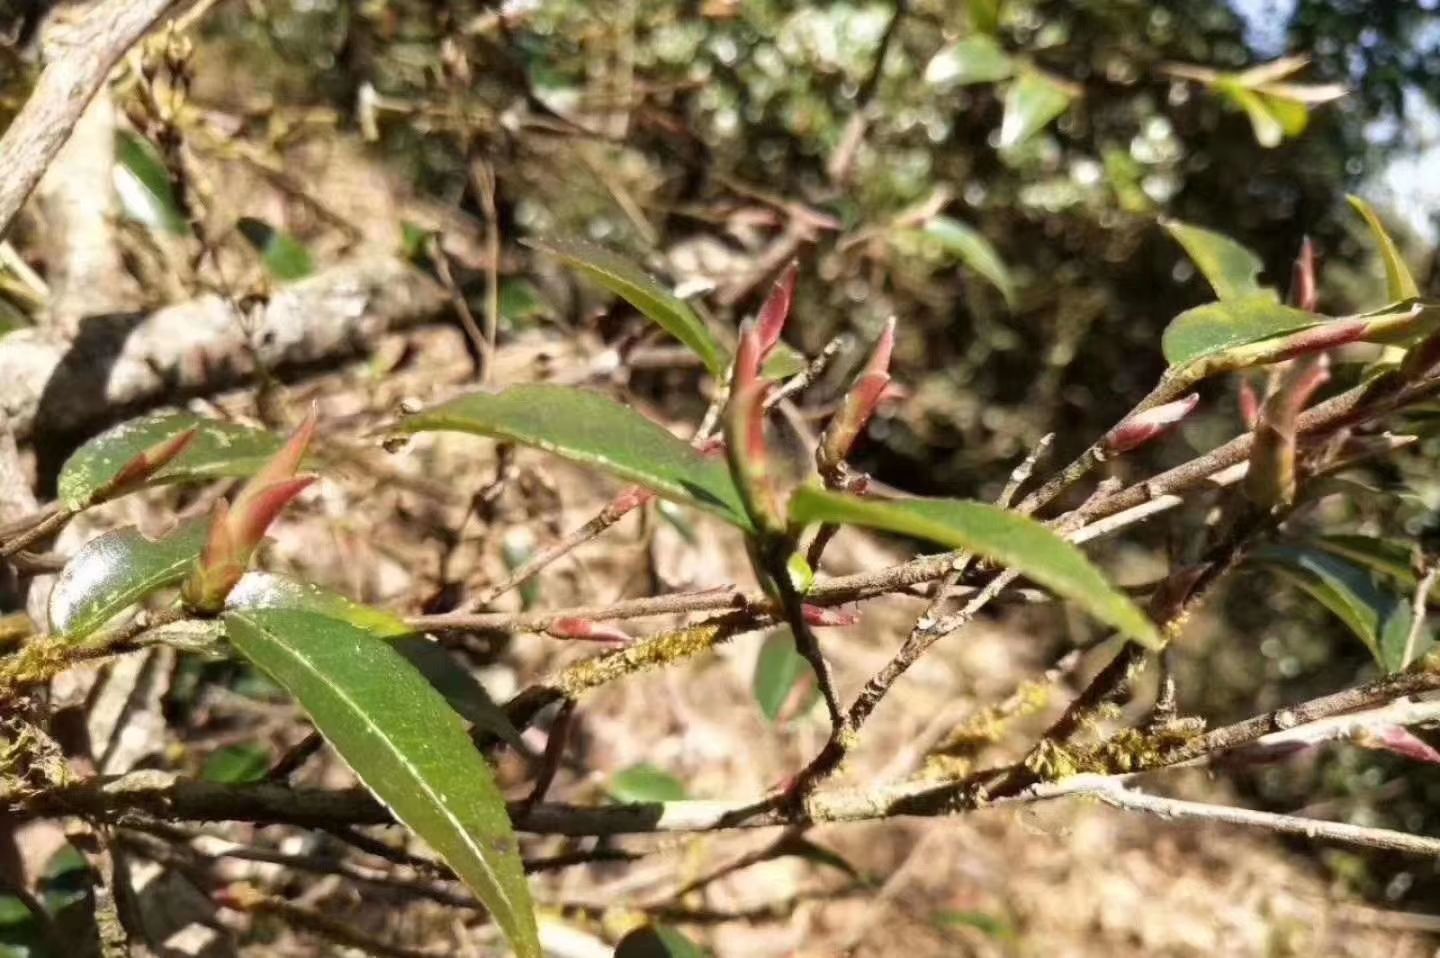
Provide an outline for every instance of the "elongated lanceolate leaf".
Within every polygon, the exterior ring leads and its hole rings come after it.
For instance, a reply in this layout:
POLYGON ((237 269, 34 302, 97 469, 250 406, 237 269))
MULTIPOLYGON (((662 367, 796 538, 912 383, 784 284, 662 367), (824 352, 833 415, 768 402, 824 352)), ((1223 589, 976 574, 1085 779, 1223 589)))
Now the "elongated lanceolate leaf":
POLYGON ((1280 304, 1272 295, 1260 294, 1207 304, 1183 312, 1167 326, 1162 339, 1162 349, 1167 362, 1174 368, 1226 350, 1330 322, 1326 317, 1280 304))
POLYGON ((945 216, 934 216, 927 221, 923 231, 924 235, 937 243, 947 252, 953 255, 963 264, 976 272, 997 288, 1002 294, 1007 303, 1013 305, 1015 293, 1015 285, 1008 268, 996 249, 982 233, 966 224, 945 216))
POLYGON ((1383 261, 1387 286, 1387 296, 1392 303, 1417 298, 1420 294, 1418 286, 1394 241, 1371 206, 1359 197, 1351 195, 1347 197, 1350 204, 1363 218, 1374 236, 1383 261))
POLYGON ((433 688, 384 638, 335 618, 289 609, 257 609, 225 613, 227 632, 233 645, 293 696, 369 790, 434 849, 484 903, 520 958, 541 958, 533 909, 514 832, 492 773, 468 737, 462 720, 433 688))
POLYGON ((1383 588, 1363 569, 1332 553, 1306 547, 1272 546, 1256 552, 1254 559, 1269 566, 1299 587, 1337 616, 1366 646, 1387 673, 1401 670, 1434 644, 1430 632, 1422 628, 1413 647, 1406 648, 1411 634, 1412 612, 1410 596, 1383 588))
POLYGON ((159 154, 149 141, 127 132, 120 132, 116 138, 116 164, 113 171, 113 181, 122 209, 127 217, 153 230, 179 235, 185 233, 188 228, 174 191, 169 172, 159 154))
POLYGON ((1073 97, 1071 91, 1053 79, 1034 69, 1025 69, 1009 87, 1005 97, 1003 117, 998 144, 1001 149, 1010 149, 1023 144, 1067 109, 1073 97))
POLYGON ((957 500, 871 500, 804 486, 791 497, 791 520, 802 523, 825 522, 866 526, 930 540, 953 549, 964 549, 1025 575, 1132 638, 1152 647, 1162 644, 1154 624, 1127 596, 1115 589, 1076 547, 1034 520, 982 503, 957 500))
POLYGON ((150 540, 133 526, 108 532, 82 546, 60 572, 49 598, 50 631, 78 641, 97 630, 116 615, 161 588, 179 583, 201 553, 209 527, 208 516, 186 522, 164 537, 150 540))
POLYGON ((121 423, 85 442, 63 465, 57 482, 61 503, 72 510, 84 507, 135 457, 159 443, 194 427, 197 434, 183 452, 149 479, 147 484, 206 481, 218 478, 239 478, 251 475, 281 447, 284 438, 263 429, 173 411, 153 414, 121 423))
POLYGON ((337 619, 385 639, 436 688, 462 717, 522 752, 527 751, 518 732, 503 711, 470 672, 444 648, 424 635, 417 634, 404 620, 385 611, 355 602, 340 594, 317 585, 266 572, 255 571, 243 576, 226 599, 226 608, 235 611, 263 609, 289 609, 309 612, 337 619))
POLYGON ((700 357, 711 374, 718 377, 724 373, 728 358, 725 351, 710 333, 699 316, 686 304, 637 265, 608 249, 581 241, 548 240, 528 242, 535 248, 555 255, 582 272, 599 284, 622 298, 687 346, 700 357))
POLYGON ((421 411, 398 422, 400 432, 461 431, 529 445, 582 464, 593 466, 649 489, 674 501, 697 505, 746 530, 752 528, 731 475, 721 460, 705 458, 665 429, 626 406, 595 392, 559 386, 536 384, 511 387, 499 393, 474 393, 421 411))
POLYGON ((1262 297, 1279 302, 1275 292, 1261 285, 1258 278, 1264 266, 1258 256, 1244 246, 1221 234, 1175 220, 1164 220, 1161 224, 1181 245, 1211 286, 1220 300, 1243 299, 1262 297))

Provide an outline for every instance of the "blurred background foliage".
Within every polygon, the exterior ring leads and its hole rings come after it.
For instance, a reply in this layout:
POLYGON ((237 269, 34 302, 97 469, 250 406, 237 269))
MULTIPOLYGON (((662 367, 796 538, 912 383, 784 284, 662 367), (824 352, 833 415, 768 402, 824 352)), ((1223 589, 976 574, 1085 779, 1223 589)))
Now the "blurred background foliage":
MULTIPOLYGON (((1157 219, 1166 215, 1216 229, 1253 247, 1282 291, 1301 237, 1312 236, 1322 254, 1321 310, 1341 314, 1382 304, 1381 269, 1343 194, 1359 190, 1385 212, 1425 292, 1440 295, 1434 248, 1440 46, 1434 3, 1349 0, 1053 0, 922 0, 784 3, 773 0, 531 0, 499 7, 470 0, 226 0, 202 21, 192 102, 230 117, 232 136, 282 155, 312 139, 360 140, 418 193, 486 221, 476 162, 494 171, 506 330, 546 321, 630 345, 645 327, 520 244, 528 236, 586 237, 625 251, 700 299, 723 330, 754 309, 778 266, 795 254, 803 266, 791 337, 811 355, 839 333, 868 341, 892 313, 901 320, 896 366, 910 394, 874 425, 861 468, 914 493, 989 496, 1042 434, 1054 431, 1059 465, 1118 419, 1162 373, 1159 334, 1171 317, 1211 295, 1157 219), (1187 77, 1177 66, 1233 73, 1290 53, 1310 56, 1299 82, 1347 86, 1345 99, 1286 113, 1279 142, 1270 146, 1238 97, 1187 77), (1011 130, 1007 102, 1023 93, 1059 104, 1058 116, 1032 130, 1011 130), (972 56, 959 64, 935 59, 959 43, 972 56), (994 79, 957 83, 956 70, 994 79)), ((1345 685, 1374 672, 1369 654, 1322 608, 1270 572, 1254 568, 1214 603, 1224 628, 1197 629, 1177 664, 1184 704, 1222 721, 1345 685)), ((1327 816, 1437 833, 1440 775, 1380 754, 1343 750, 1298 773, 1292 765, 1240 776, 1241 787, 1279 808, 1322 807, 1327 816)), ((1293 524, 1297 538, 1316 528, 1414 540, 1440 503, 1429 439, 1293 524)), ((1184 460, 1240 431, 1233 378, 1205 386, 1203 410, 1175 438, 1120 468, 1128 479, 1184 460)), ((1432 866, 1329 854, 1336 877, 1397 900, 1417 898, 1437 878, 1432 866)), ((631 385, 694 417, 704 408, 698 367, 679 365, 634 371, 631 385)), ((1206 510, 1202 501, 1177 523, 1139 533, 1107 556, 1121 570, 1137 550, 1181 552, 1206 510)), ((484 264, 456 270, 477 311, 483 308, 484 264)), ((20 68, 0 98, 0 118, 19 101, 20 68)), ((1337 386, 1357 374, 1342 365, 1337 386)))

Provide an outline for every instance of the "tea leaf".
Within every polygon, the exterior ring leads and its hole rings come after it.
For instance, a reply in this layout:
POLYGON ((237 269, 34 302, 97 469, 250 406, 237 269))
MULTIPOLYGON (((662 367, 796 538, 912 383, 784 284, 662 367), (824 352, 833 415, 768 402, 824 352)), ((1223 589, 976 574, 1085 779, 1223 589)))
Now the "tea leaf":
POLYGON ((1183 312, 1168 324, 1162 338, 1162 348, 1165 358, 1172 367, 1179 367, 1225 350, 1294 332, 1328 322, 1326 317, 1282 305, 1269 294, 1263 293, 1203 305, 1183 312))
POLYGON ((1007 90, 998 146, 1003 150, 1012 149, 1024 143, 1067 109, 1073 97, 1071 92, 1053 79, 1034 69, 1024 69, 1007 90))
POLYGON ((307 248, 288 233, 278 230, 261 220, 251 217, 244 217, 238 221, 237 228, 241 233, 260 254, 267 271, 276 279, 284 281, 298 280, 314 273, 313 261, 307 248))
POLYGON ((958 500, 920 499, 877 501, 808 487, 799 488, 790 501, 791 520, 802 523, 825 522, 861 525, 926 539, 954 549, 963 549, 1021 573, 1143 644, 1156 648, 1163 643, 1153 623, 1128 597, 1111 586, 1080 550, 1034 520, 982 503, 958 500))
POLYGON ((113 171, 113 181, 123 211, 127 217, 153 230, 179 235, 188 232, 186 220, 177 200, 168 170, 155 148, 149 141, 127 132, 120 132, 116 138, 116 165, 113 171))
POLYGON ((407 416, 396 426, 400 432, 460 431, 533 446, 572 461, 602 469, 677 502, 696 505, 746 530, 752 527, 731 474, 722 462, 704 457, 656 423, 612 399, 590 391, 544 384, 514 386, 498 393, 474 393, 407 416))
POLYGON ((686 796, 685 788, 678 779, 651 765, 642 763, 628 767, 614 775, 607 790, 612 799, 622 803, 654 803, 683 800, 686 796))
POLYGON ((1371 206, 1357 196, 1351 195, 1346 197, 1351 205, 1364 219, 1374 236, 1384 264, 1388 297, 1393 303, 1420 297, 1419 288, 1395 243, 1371 206))
POLYGON ((484 903, 520 958, 541 958, 534 914, 517 844, 503 799, 486 764, 471 742, 460 718, 410 664, 382 637, 337 619, 291 609, 254 609, 224 614, 231 643, 295 697, 321 732, 362 781, 396 816, 429 844, 484 903))
POLYGON ((924 75, 925 82, 935 86, 945 87, 994 82, 1010 77, 1014 71, 1014 62, 995 40, 983 34, 976 34, 965 38, 942 49, 927 64, 924 75))
POLYGON ((1259 282, 1258 277, 1263 268, 1263 263, 1252 251, 1224 235, 1176 220, 1162 220, 1162 225, 1181 245, 1211 286, 1220 300, 1245 299, 1258 296, 1278 301, 1278 296, 1259 282))
POLYGON ((687 346, 699 356, 713 376, 722 376, 728 361, 726 353, 692 309, 637 265, 608 249, 581 241, 532 241, 527 244, 558 257, 623 299, 687 346))

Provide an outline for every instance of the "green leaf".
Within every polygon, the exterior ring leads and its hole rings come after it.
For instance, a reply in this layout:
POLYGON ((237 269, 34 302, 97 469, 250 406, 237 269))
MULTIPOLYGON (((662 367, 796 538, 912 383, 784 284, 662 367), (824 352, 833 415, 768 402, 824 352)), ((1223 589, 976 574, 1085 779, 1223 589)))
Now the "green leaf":
MULTIPOLYGON (((761 648, 752 681, 752 690, 762 712, 769 721, 776 723, 798 682, 814 675, 809 663, 798 653, 792 634, 784 628, 768 636, 761 648)), ((819 694, 818 686, 812 685, 809 697, 812 703, 819 694)))
POLYGON ((1000 81, 1009 77, 1014 73, 1014 62, 994 39, 983 34, 975 34, 942 49, 929 61, 924 74, 925 82, 935 86, 947 87, 1000 81))
POLYGON ((1309 123, 1309 108, 1305 103, 1298 100, 1257 91, 1259 98, 1271 116, 1280 126, 1285 137, 1295 138, 1303 134, 1309 123))
POLYGON ((790 502, 791 521, 802 523, 825 522, 861 525, 930 540, 953 549, 962 549, 1012 569, 1080 606, 1092 615, 1147 646, 1158 647, 1163 643, 1153 623, 1127 596, 1115 589, 1076 547, 1036 521, 987 504, 958 500, 924 499, 877 501, 805 486, 796 491, 790 502))
POLYGON ((981 33, 993 34, 998 30, 1000 17, 1001 7, 1003 0, 966 0, 965 4, 970 22, 974 30, 981 33))
POLYGON ((1215 83, 1214 88, 1246 113, 1257 141, 1262 147, 1271 148, 1279 145, 1285 137, 1285 126, 1275 114, 1262 96, 1253 90, 1228 80, 1223 79, 1215 83))
POLYGON ((774 381, 787 379, 803 371, 809 365, 803 354, 783 342, 778 342, 762 365, 760 375, 768 381, 774 381))
POLYGON ((684 800, 687 792, 680 780, 649 764, 641 763, 628 767, 614 775, 607 790, 609 794, 615 801, 623 803, 655 803, 684 800))
POLYGON ((245 574, 227 598, 226 608, 235 611, 266 609, 288 609, 309 612, 339 620, 385 639, 441 693, 453 709, 469 722, 509 744, 522 753, 529 751, 509 718, 472 674, 442 646, 411 628, 404 620, 389 613, 354 601, 334 591, 283 576, 258 571, 245 574))
POLYGON ((1008 268, 993 245, 978 231, 966 224, 945 216, 934 216, 927 221, 922 234, 939 244, 941 248, 987 280, 1001 292, 1007 304, 1013 305, 1015 294, 1015 286, 1008 268))
POLYGON ((1263 297, 1278 302, 1278 296, 1270 289, 1261 285, 1258 278, 1264 264, 1252 251, 1224 235, 1176 220, 1162 220, 1162 225, 1181 245, 1214 290, 1219 300, 1242 300, 1254 297, 1263 297))
POLYGON ((1384 264, 1388 297, 1393 303, 1420 297, 1419 288, 1395 243, 1371 206, 1358 196, 1350 195, 1346 197, 1351 205, 1364 219, 1374 236, 1384 264))
POLYGON ((625 406, 598 393, 554 385, 536 384, 511 387, 498 393, 474 393, 419 412, 397 423, 399 432, 462 431, 532 446, 581 464, 593 466, 640 485, 677 502, 696 505, 744 529, 753 528, 728 468, 718 459, 707 459, 656 423, 625 406))
POLYGON ((581 241, 531 241, 528 245, 561 258, 599 284, 622 298, 695 352, 714 376, 722 377, 729 362, 726 352, 713 337, 700 318, 690 307, 635 264, 608 249, 581 241))
POLYGON ((196 436, 180 455, 152 476, 147 484, 206 481, 218 478, 238 478, 250 476, 282 446, 283 438, 263 429, 173 411, 157 413, 124 422, 90 439, 71 455, 63 465, 58 478, 58 497, 66 508, 79 509, 91 504, 92 496, 107 485, 133 458, 155 445, 193 427, 197 429, 196 436))
POLYGON ((230 784, 243 784, 263 780, 271 764, 269 754, 264 748, 252 745, 239 745, 217 749, 206 758, 200 777, 206 781, 230 784))
POLYGON ((1020 73, 1018 78, 1010 85, 1005 97, 1004 110, 998 145, 1001 150, 1012 149, 1026 142, 1067 109, 1073 97, 1070 91, 1038 70, 1027 68, 1020 73))
POLYGON ((244 217, 238 221, 237 228, 259 253, 267 270, 274 278, 284 281, 299 280, 314 273, 313 261, 306 247, 291 235, 279 230, 256 218, 244 217))
POLYGON ((1426 651, 1434 641, 1428 631, 1423 629, 1414 649, 1405 649, 1412 621, 1411 598, 1382 589, 1365 570, 1329 552, 1301 547, 1272 546, 1256 552, 1255 560, 1266 564, 1306 592, 1339 618, 1365 644, 1382 668, 1389 672, 1399 671, 1426 651))
POLYGON ((935 914, 933 919, 936 926, 942 929, 969 928, 977 930, 989 938, 1001 941, 1014 941, 1016 937, 1015 929, 1012 924, 1004 919, 981 912, 946 910, 935 914))
POLYGON ((1411 544, 1400 540, 1386 539, 1350 534, 1335 534, 1310 540, 1307 544, 1369 569, 1394 580, 1402 586, 1412 590, 1419 584, 1413 566, 1413 549, 1411 544))
POLYGON ((188 231, 187 223, 176 198, 169 172, 155 148, 146 140, 127 132, 119 132, 116 138, 116 165, 113 172, 113 181, 123 211, 127 217, 154 230, 180 235, 188 231))
POLYGON ((706 953, 681 933, 673 928, 661 925, 645 925, 629 932, 618 943, 614 952, 614 958, 705 958, 706 953))
POLYGON ((1183 312, 1168 324, 1162 338, 1162 351, 1171 366, 1178 367, 1224 351, 1319 325, 1328 321, 1326 317, 1282 305, 1269 295, 1262 294, 1203 305, 1183 312))
POLYGON ((59 573, 49 598, 50 631, 76 641, 96 631, 122 611, 160 589, 180 582, 201 553, 209 528, 208 516, 189 520, 161 539, 149 539, 133 526, 107 532, 82 546, 59 573))
POLYGON ((255 609, 225 613, 226 629, 235 648, 290 692, 368 789, 443 858, 489 910, 520 958, 541 958, 533 909, 514 832, 492 773, 468 737, 462 720, 430 685, 385 639, 337 619, 290 609, 255 609))

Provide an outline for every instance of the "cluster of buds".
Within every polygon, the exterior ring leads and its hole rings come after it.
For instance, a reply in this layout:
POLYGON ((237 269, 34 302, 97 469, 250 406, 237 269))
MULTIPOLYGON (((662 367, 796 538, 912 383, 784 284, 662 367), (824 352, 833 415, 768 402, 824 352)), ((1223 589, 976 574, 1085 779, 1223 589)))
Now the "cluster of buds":
POLYGON ((892 316, 887 321, 865 365, 842 401, 840 408, 828 423, 817 450, 816 463, 821 474, 831 486, 842 484, 846 473, 845 459, 868 423, 891 384, 889 369, 894 344, 896 320, 892 316))
POLYGON ((220 611, 231 590, 244 574, 255 551, 264 538, 265 532, 284 507, 317 478, 313 475, 296 475, 315 430, 316 417, 313 409, 278 452, 246 483, 231 504, 222 499, 216 501, 206 543, 198 560, 182 586, 182 597, 188 607, 199 612, 212 614, 220 611))

